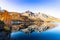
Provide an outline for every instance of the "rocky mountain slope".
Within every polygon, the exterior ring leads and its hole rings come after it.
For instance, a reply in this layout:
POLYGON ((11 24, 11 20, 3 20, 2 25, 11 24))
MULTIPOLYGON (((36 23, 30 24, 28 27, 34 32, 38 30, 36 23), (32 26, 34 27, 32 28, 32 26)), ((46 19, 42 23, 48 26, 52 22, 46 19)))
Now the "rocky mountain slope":
POLYGON ((34 31, 39 32, 45 31, 49 29, 53 28, 57 25, 55 24, 51 23, 53 22, 60 22, 60 20, 51 16, 49 16, 45 14, 39 13, 35 13, 28 11, 22 13, 14 12, 9 12, 5 10, 1 11, 3 10, 0 10, 0 20, 5 22, 5 24, 12 27, 12 32, 22 31, 23 32, 30 33, 34 31))

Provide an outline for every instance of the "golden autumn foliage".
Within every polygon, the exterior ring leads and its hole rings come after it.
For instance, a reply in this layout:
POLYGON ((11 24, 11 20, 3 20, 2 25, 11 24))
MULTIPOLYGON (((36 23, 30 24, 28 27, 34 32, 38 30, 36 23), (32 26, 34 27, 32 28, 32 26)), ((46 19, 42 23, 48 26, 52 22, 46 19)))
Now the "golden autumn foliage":
POLYGON ((5 11, 1 13, 2 15, 1 14, 0 20, 5 22, 6 24, 10 25, 10 22, 12 18, 10 14, 9 16, 9 12, 5 10, 3 10, 5 11))

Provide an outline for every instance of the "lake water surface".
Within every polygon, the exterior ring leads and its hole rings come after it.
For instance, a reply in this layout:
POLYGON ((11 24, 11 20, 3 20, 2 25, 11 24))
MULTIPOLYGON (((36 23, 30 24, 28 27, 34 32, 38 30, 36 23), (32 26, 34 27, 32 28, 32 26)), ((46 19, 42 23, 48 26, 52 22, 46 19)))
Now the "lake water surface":
POLYGON ((60 23, 55 23, 59 25, 58 26, 49 30, 45 31, 40 33, 34 32, 30 34, 26 34, 22 32, 17 32, 11 33, 11 36, 12 40, 60 40, 60 23))

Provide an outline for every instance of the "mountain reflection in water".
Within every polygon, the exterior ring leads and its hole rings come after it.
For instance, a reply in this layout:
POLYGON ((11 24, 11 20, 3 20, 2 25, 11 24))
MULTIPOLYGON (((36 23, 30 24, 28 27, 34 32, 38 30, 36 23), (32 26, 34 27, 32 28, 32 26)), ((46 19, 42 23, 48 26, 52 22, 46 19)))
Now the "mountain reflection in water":
POLYGON ((30 34, 26 34, 22 32, 15 32, 14 34, 14 31, 11 35, 12 40, 16 40, 14 39, 19 40, 60 40, 60 29, 60 23, 58 23, 59 25, 59 26, 58 26, 54 28, 40 33, 34 32, 30 34))

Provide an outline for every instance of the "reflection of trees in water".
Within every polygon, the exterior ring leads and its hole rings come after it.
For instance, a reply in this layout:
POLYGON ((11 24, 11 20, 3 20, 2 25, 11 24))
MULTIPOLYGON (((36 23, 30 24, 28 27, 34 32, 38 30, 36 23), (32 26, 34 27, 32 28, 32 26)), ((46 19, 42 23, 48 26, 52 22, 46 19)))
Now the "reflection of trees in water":
MULTIPOLYGON (((14 28, 14 26, 18 28, 15 28, 16 31, 17 29, 20 30, 21 29, 27 28, 29 26, 33 24, 32 22, 21 22, 21 21, 20 22, 15 22, 12 24, 12 26, 14 28)), ((13 29, 12 30, 13 30, 13 29)))
MULTIPOLYGON (((12 24, 12 31, 20 31, 21 29, 25 29, 32 25, 35 25, 41 26, 42 25, 44 21, 40 20, 42 21, 38 20, 40 21, 23 21, 25 22, 17 20, 15 22, 13 19, 12 24)), ((32 28, 31 32, 33 30, 32 28)), ((33 26, 33 27, 34 27, 35 26, 33 26)))

